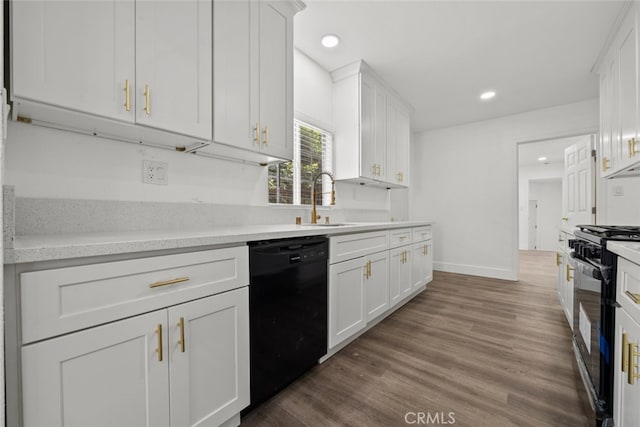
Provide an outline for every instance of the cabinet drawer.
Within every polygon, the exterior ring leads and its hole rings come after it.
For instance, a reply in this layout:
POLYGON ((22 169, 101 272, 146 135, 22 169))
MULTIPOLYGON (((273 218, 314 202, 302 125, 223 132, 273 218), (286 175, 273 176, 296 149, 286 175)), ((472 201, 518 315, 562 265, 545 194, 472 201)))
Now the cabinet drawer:
POLYGON ((190 300, 249 285, 248 247, 236 247, 97 264, 24 273, 20 275, 22 342, 26 343, 104 323, 190 300))
POLYGON ((406 245, 411 243, 412 236, 412 232, 410 228, 404 228, 402 229, 393 229, 389 231, 390 248, 394 248, 400 246, 406 245))
POLYGON ((415 227, 412 229, 413 233, 413 242, 418 242, 428 240, 432 238, 431 226, 424 226, 422 227, 415 227))
POLYGON ((616 283, 617 289, 616 301, 620 304, 635 321, 640 322, 640 265, 635 264, 621 257, 618 257, 618 263, 616 283))
POLYGON ((332 264, 367 255, 379 251, 385 250, 389 248, 389 231, 378 231, 376 232, 360 233, 330 237, 330 263, 332 264))

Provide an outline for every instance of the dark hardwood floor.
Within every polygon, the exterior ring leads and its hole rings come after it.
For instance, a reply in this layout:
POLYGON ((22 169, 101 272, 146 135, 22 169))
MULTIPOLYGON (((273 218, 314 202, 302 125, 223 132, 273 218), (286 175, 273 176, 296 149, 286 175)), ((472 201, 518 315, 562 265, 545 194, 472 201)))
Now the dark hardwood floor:
POLYGON ((594 425, 587 419, 585 399, 578 392, 582 387, 574 366, 570 329, 557 299, 555 253, 522 251, 521 256, 520 282, 513 282, 437 272, 428 289, 323 364, 317 366, 282 392, 243 418, 242 426, 398 426, 417 425, 417 413, 425 413, 422 425, 451 425, 477 427, 488 426, 576 427, 594 425))

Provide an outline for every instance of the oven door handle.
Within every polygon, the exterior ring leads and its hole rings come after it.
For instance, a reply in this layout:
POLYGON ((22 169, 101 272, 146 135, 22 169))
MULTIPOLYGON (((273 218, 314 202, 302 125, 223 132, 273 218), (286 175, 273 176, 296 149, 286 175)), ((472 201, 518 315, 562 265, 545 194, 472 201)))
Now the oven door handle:
POLYGON ((593 260, 583 258, 575 255, 575 252, 572 252, 570 257, 574 259, 575 263, 579 264, 583 266, 583 271, 588 271, 587 275, 597 280, 603 280, 607 285, 611 283, 612 277, 612 268, 601 264, 593 260))

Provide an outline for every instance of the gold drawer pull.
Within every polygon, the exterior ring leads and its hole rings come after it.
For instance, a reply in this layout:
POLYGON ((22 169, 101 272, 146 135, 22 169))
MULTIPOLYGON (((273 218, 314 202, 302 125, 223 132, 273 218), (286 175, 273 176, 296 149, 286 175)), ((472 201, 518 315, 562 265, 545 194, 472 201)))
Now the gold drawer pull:
POLYGON ((640 304, 640 294, 629 292, 631 291, 626 290, 625 293, 635 304, 640 304))
POLYGON ((128 113, 129 112, 131 107, 130 98, 130 83, 128 79, 126 80, 125 81, 125 109, 128 113))
POLYGON ((148 83, 146 86, 145 84, 145 89, 144 93, 145 99, 145 106, 144 110, 147 115, 150 115, 150 89, 148 83))
POLYGON ((256 124, 253 130, 254 130, 254 140, 253 138, 254 143, 260 145, 260 128, 259 123, 256 123, 256 124))
POLYGON ((181 352, 185 353, 185 349, 186 341, 185 343, 184 323, 184 317, 180 317, 179 321, 178 326, 180 330, 180 338, 179 342, 181 350, 181 352))
POLYGON ((567 263, 566 270, 566 279, 568 282, 572 280, 573 278, 571 275, 571 271, 575 270, 568 264, 567 263))
POLYGON ((264 145, 268 145, 268 127, 269 126, 265 125, 264 129, 262 133, 263 133, 263 143, 264 145))
POLYGON ((157 339, 157 345, 156 352, 158 355, 158 361, 162 363, 163 357, 163 347, 162 328, 162 324, 158 324, 156 329, 157 339))
POLYGON ((628 365, 629 361, 629 356, 628 337, 626 333, 622 333, 622 361, 621 368, 623 372, 627 372, 628 365))
POLYGON ((156 282, 149 285, 149 288, 153 288, 165 286, 177 283, 184 282, 189 280, 189 277, 179 277, 181 278, 177 278, 165 281, 156 282))

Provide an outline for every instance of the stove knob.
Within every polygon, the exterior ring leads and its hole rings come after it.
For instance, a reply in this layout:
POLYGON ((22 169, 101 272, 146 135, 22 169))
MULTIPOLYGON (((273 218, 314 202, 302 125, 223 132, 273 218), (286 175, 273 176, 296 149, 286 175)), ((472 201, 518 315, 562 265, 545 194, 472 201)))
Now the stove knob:
POLYGON ((569 248, 574 249, 577 241, 576 239, 570 239, 569 238, 568 243, 569 248))

